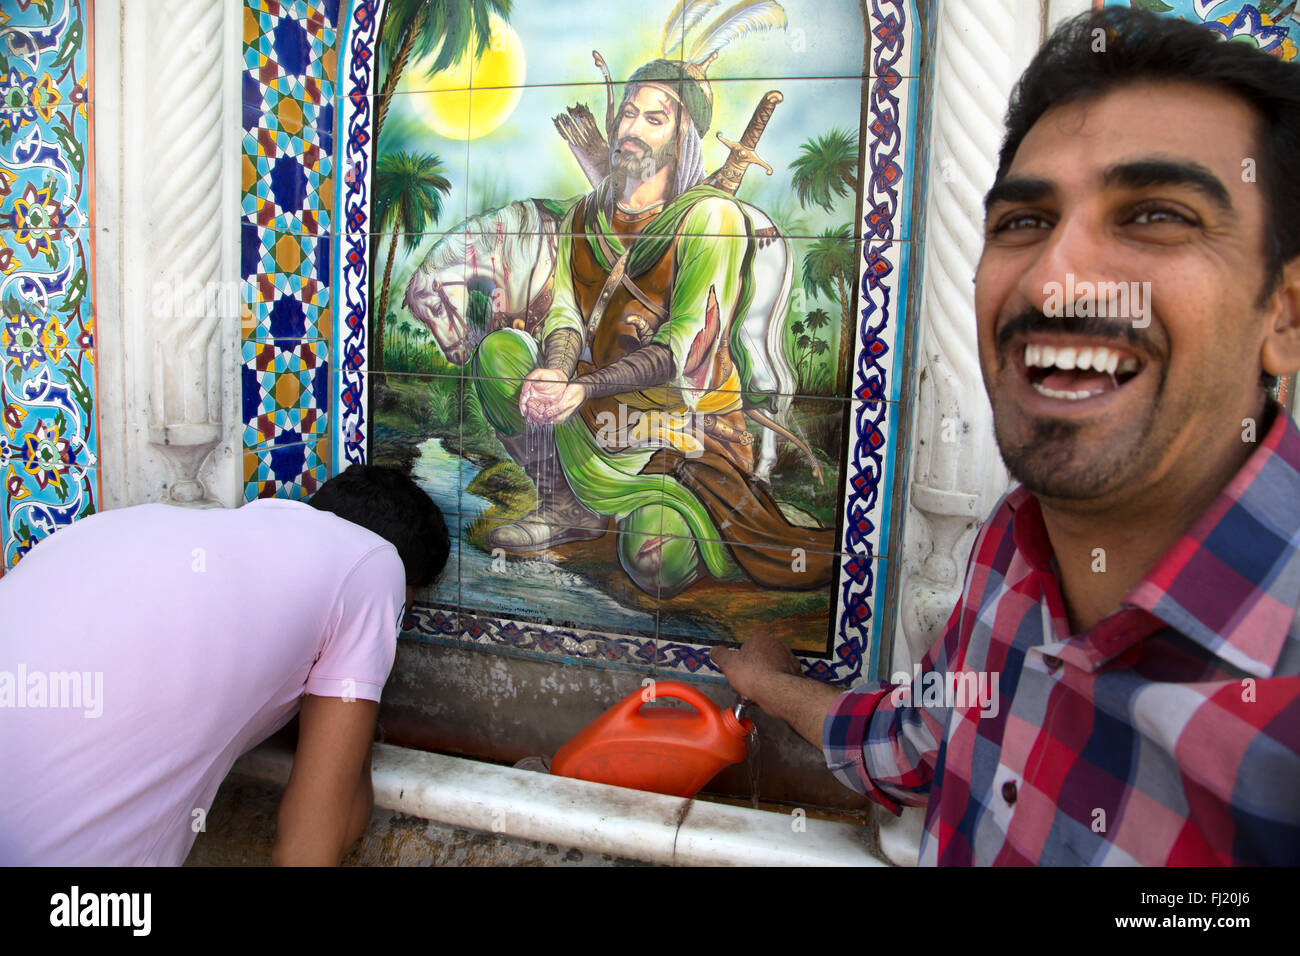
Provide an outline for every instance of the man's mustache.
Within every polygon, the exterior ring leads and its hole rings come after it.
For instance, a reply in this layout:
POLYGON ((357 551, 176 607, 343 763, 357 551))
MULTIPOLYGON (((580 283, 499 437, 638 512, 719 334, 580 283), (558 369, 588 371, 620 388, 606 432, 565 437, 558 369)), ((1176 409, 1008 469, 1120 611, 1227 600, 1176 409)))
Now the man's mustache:
POLYGON ((645 153, 651 153, 652 149, 648 144, 636 137, 626 137, 617 144, 616 152, 621 152, 624 146, 631 144, 639 147, 645 153))
POLYGON ((998 349, 1002 350, 1015 338, 1036 333, 1065 333, 1124 344, 1147 354, 1160 354, 1152 338, 1142 329, 1135 327, 1130 321, 1118 322, 1111 318, 1094 316, 1068 316, 1050 317, 1035 309, 1027 308, 1004 323, 996 333, 995 342, 998 349))

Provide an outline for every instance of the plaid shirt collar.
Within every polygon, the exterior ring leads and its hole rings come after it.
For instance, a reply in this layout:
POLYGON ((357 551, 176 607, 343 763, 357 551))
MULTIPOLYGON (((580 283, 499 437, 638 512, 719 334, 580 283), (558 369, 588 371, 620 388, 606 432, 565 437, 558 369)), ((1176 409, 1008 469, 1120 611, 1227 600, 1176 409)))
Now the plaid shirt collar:
MULTIPOLYGON (((1232 666, 1257 677, 1271 677, 1300 605, 1300 433, 1286 411, 1273 403, 1273 423, 1257 449, 1209 507, 1124 598, 1119 609, 1081 636, 1051 642, 1042 651, 1094 671, 1163 626, 1170 626, 1232 666)), ((1021 485, 1007 495, 1006 503, 1013 513, 1014 546, 1041 575, 1046 601, 1044 635, 1070 633, 1039 501, 1021 485)))

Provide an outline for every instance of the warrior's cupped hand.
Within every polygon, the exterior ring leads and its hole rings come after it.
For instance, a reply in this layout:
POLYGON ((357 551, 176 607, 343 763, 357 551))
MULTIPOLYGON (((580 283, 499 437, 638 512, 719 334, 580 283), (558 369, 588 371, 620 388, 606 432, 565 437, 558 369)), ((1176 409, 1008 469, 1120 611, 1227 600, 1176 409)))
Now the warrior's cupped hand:
POLYGON ((558 424, 566 420, 586 399, 586 391, 583 386, 570 383, 564 373, 556 369, 541 368, 535 370, 525 377, 520 396, 520 411, 526 422, 533 424, 558 424))
POLYGON ((519 405, 521 413, 526 422, 536 424, 540 423, 542 410, 558 401, 568 383, 568 377, 558 369, 546 368, 536 368, 525 377, 521 390, 519 405))

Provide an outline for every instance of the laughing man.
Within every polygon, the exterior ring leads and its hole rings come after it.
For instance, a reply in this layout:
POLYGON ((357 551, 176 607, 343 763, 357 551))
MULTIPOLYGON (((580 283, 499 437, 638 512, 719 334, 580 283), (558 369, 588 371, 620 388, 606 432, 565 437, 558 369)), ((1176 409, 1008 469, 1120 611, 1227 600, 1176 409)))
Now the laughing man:
POLYGON ((942 638, 923 659, 923 672, 997 676, 995 706, 932 706, 882 683, 845 693, 804 677, 787 648, 761 636, 714 658, 733 686, 820 746, 838 779, 895 812, 901 805, 926 806, 922 864, 1298 864, 1300 855, 1300 431, 1266 390, 1272 379, 1300 369, 1300 69, 1190 24, 1112 7, 1063 24, 1035 58, 1013 94, 995 183, 986 198, 986 239, 974 290, 980 361, 1002 455, 1017 483, 1000 501, 975 541, 963 591, 942 638), (1095 290, 1098 283, 1120 283, 1139 294, 1122 316, 1096 302, 1065 310, 1061 289, 1095 290))

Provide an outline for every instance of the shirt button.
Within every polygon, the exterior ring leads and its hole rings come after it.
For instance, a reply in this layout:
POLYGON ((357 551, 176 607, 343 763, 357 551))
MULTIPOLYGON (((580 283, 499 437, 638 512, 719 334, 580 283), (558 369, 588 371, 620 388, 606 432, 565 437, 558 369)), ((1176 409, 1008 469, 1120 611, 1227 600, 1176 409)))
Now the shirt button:
POLYGON ((1015 782, 1009 780, 1004 783, 1001 789, 1002 796, 1007 804, 1014 804, 1017 797, 1017 790, 1015 782))
POLYGON ((1058 657, 1048 655, 1044 655, 1043 660, 1045 665, 1050 672, 1056 672, 1062 665, 1062 660, 1058 657))

